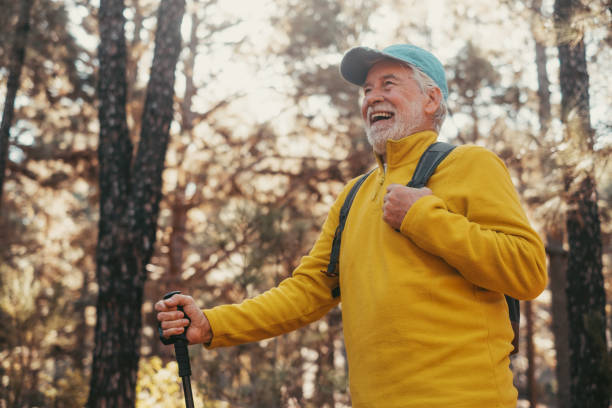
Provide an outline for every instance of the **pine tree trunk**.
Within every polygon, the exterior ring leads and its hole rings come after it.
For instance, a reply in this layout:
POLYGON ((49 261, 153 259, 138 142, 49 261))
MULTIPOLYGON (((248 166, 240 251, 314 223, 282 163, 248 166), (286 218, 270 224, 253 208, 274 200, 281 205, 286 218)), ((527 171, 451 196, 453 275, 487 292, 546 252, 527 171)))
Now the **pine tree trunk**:
POLYGON ((540 134, 544 135, 548 130, 552 116, 551 112, 550 95, 550 83, 547 71, 547 64, 546 47, 543 38, 543 19, 541 7, 542 0, 533 0, 531 7, 533 14, 531 26, 531 30, 534 38, 535 46, 536 64, 538 83, 538 115, 540 123, 540 134))
POLYGON ((158 25, 156 33, 155 50, 146 96, 142 122, 142 127, 137 156, 134 163, 134 174, 139 176, 132 179, 131 228, 137 241, 143 270, 153 254, 157 225, 157 219, 162 192, 162 175, 169 138, 169 131, 173 113, 173 104, 175 69, 181 49, 181 40, 180 27, 185 8, 185 0, 167 0, 161 2, 158 12, 158 25))
POLYGON ((148 87, 138 152, 133 168, 131 166, 133 151, 126 120, 126 51, 124 31, 124 0, 102 0, 99 13, 101 42, 99 48, 100 65, 98 91, 100 100, 100 130, 99 153, 100 177, 100 214, 97 256, 97 279, 99 287, 94 351, 88 407, 133 407, 135 403, 135 389, 138 369, 143 289, 146 278, 146 266, 152 256, 162 184, 161 179, 172 116, 172 101, 174 86, 174 73, 180 49, 180 25, 185 5, 184 0, 162 1, 159 9, 154 58, 148 87))
POLYGON ((570 398, 569 340, 568 314, 566 289, 567 285, 566 271, 567 269, 567 253, 563 248, 563 243, 562 238, 563 232, 559 231, 550 231, 547 234, 547 251, 549 259, 549 285, 552 295, 552 303, 551 307, 552 315, 552 329, 555 340, 557 390, 556 399, 558 408, 569 408, 570 398))
POLYGON ((602 253, 600 225, 596 198, 595 186, 592 177, 584 177, 578 184, 574 183, 569 186, 570 208, 567 219, 567 226, 569 246, 569 256, 567 274, 567 300, 570 334, 569 338, 570 358, 571 394, 570 399, 572 408, 609 408, 610 388, 607 361, 607 350, 605 330, 606 325, 605 314, 605 296, 602 269, 602 253))
POLYGON ((538 81, 538 93, 539 105, 538 114, 540 122, 540 134, 546 134, 550 126, 551 118, 550 93, 549 88, 550 84, 546 70, 547 61, 546 54, 546 47, 540 42, 536 41, 535 50, 536 48, 536 62, 538 81))
MULTIPOLYGON (((554 224, 547 226, 546 234, 547 240, 547 253, 549 260, 549 288, 551 292, 552 331, 555 339, 557 392, 556 391, 557 408, 569 408, 569 361, 568 328, 566 290, 566 275, 567 255, 563 248, 563 240, 565 229, 554 224)), ((535 49, 538 84, 538 114, 540 125, 540 138, 544 139, 549 128, 552 116, 550 98, 550 82, 547 71, 547 63, 546 48, 544 39, 545 31, 543 27, 542 0, 533 0, 531 6, 533 13, 531 28, 535 44, 535 49)), ((541 153, 541 163, 546 163, 544 155, 550 155, 548 150, 541 153)), ((553 167, 547 166, 542 169, 546 173, 553 171, 553 167)), ((534 401, 530 405, 535 406, 534 401)))
POLYGON ((581 3, 574 0, 556 0, 554 14, 557 32, 560 67, 560 81, 562 96, 562 119, 565 125, 567 140, 576 155, 565 175, 566 199, 568 207, 566 223, 569 247, 567 277, 567 301, 570 335, 569 339, 570 359, 570 406, 577 408, 608 408, 610 398, 609 369, 607 365, 608 356, 605 333, 605 295, 602 270, 602 244, 595 183, 592 169, 577 170, 577 164, 588 159, 593 150, 593 132, 590 126, 589 99, 589 81, 585 53, 584 34, 580 29, 580 25, 572 23, 581 3))
POLYGON ((124 32, 124 0, 101 0, 99 15, 100 44, 98 50, 100 64, 98 85, 100 134, 98 151, 100 195, 100 213, 96 262, 96 276, 98 284, 97 317, 88 407, 126 407, 134 405, 138 358, 138 343, 140 324, 140 303, 138 281, 144 280, 139 275, 138 262, 126 220, 130 193, 130 167, 133 148, 130 140, 126 118, 126 97, 127 87, 125 78, 126 50, 124 32))
POLYGON ((19 10, 19 14, 13 43, 5 101, 3 112, 2 121, 0 124, 0 210, 6 169, 8 161, 8 149, 9 145, 10 129, 12 125, 14 113, 14 104, 17 92, 20 86, 20 78, 25 57, 27 38, 30 28, 30 11, 32 7, 33 0, 21 0, 19 10))

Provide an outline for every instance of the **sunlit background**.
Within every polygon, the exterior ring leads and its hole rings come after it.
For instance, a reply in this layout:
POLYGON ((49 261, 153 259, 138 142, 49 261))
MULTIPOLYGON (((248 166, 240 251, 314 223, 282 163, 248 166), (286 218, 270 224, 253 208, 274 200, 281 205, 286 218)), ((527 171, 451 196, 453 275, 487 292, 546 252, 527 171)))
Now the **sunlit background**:
MULTIPOLYGON (((560 115, 559 64, 553 20, 553 0, 435 0, 430 2, 390 0, 219 0, 188 3, 182 25, 183 47, 176 73, 174 116, 164 175, 164 191, 158 223, 156 251, 147 269, 137 407, 181 407, 184 403, 172 350, 159 344, 152 304, 172 287, 188 291, 203 307, 239 301, 262 292, 287 277, 312 245, 329 208, 346 182, 375 165, 361 125, 358 89, 339 78, 338 65, 344 52, 357 44, 378 48, 406 41, 432 50, 445 64, 450 85, 449 110, 440 138, 455 143, 475 143, 492 149, 506 162, 530 219, 545 241, 556 236, 563 250, 564 194, 563 167, 569 165, 593 169, 598 185, 609 328, 612 176, 610 165, 612 114, 610 13, 603 1, 591 1, 581 17, 588 64, 591 124, 595 133, 593 150, 585 154, 566 141, 560 115), (551 109, 550 121, 542 120, 535 43, 543 46, 551 109)), ((0 406, 83 407, 88 393, 97 289, 95 263, 99 198, 97 152, 99 126, 96 97, 98 2, 83 0, 37 0, 11 135, 8 173, 2 198, 0 253, 0 406)), ((335 311, 318 323, 280 338, 225 350, 191 349, 196 406, 219 407, 350 407, 339 311, 335 311)), ((128 122, 133 143, 137 145, 154 44, 158 0, 127 0, 125 13, 128 50, 128 122)), ((551 289, 532 302, 535 352, 534 360, 538 407, 556 407, 559 392, 551 289)), ((14 0, 0 0, 0 36, 0 100, 5 100, 10 45, 16 17, 14 0)), ((512 362, 522 407, 528 407, 528 361, 524 346, 512 362)))

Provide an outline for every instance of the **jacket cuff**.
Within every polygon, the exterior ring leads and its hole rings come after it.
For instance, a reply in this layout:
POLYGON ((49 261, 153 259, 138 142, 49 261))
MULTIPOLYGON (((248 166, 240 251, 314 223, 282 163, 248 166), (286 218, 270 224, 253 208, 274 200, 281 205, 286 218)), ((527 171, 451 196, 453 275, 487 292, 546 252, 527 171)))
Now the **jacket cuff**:
POLYGON ((203 346, 207 349, 211 349, 216 348, 221 346, 217 340, 218 340, 220 336, 215 336, 216 315, 212 309, 206 309, 202 311, 208 320, 211 328, 212 336, 211 341, 207 343, 203 343, 203 346))
POLYGON ((427 215, 431 213, 434 209, 441 208, 445 208, 445 205, 442 199, 433 195, 429 195, 420 198, 414 203, 406 214, 402 222, 400 229, 401 233, 408 237, 412 237, 416 232, 418 235, 419 227, 419 223, 427 221, 427 215))

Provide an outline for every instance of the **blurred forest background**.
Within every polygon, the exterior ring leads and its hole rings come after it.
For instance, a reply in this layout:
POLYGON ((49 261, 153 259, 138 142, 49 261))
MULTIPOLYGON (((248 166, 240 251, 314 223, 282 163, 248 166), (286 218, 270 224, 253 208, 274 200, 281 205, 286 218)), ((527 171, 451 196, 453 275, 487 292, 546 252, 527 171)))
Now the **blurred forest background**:
MULTIPOLYGON (((612 53, 612 4, 605 0, 378 0, 203 0, 0 0, 0 100, 3 104, 0 158, 0 407, 184 407, 173 349, 160 344, 152 305, 167 291, 179 289, 193 296, 202 307, 240 301, 257 294, 287 278, 314 241, 327 212, 344 183, 375 165, 360 122, 358 89, 342 81, 337 71, 342 54, 353 45, 380 47, 406 41, 432 50, 445 63, 450 87, 450 112, 440 138, 455 143, 474 143, 488 147, 505 160, 531 220, 547 245, 551 285, 537 300, 522 303, 521 348, 512 361, 521 407, 607 407, 610 394, 610 361, 612 221, 612 91, 610 84, 612 53)), ((339 309, 320 321, 294 333, 259 343, 212 351, 190 347, 196 407, 350 407, 339 309)))

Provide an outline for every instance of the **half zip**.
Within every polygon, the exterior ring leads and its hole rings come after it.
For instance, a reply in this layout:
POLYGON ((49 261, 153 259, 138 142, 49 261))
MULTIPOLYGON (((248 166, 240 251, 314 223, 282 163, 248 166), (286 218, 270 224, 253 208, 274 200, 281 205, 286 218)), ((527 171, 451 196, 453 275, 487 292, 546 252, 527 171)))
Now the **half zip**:
MULTIPOLYGON (((430 144, 434 143, 437 138, 437 134, 433 131, 428 130, 415 133, 399 140, 388 140, 386 146, 386 160, 383 160, 383 156, 375 153, 375 157, 378 164, 378 184, 371 195, 371 201, 382 201, 385 191, 381 191, 386 183, 389 171, 393 171, 407 165, 416 164, 422 154, 430 144)), ((407 183, 411 177, 407 175, 407 180, 400 182, 407 183)))

